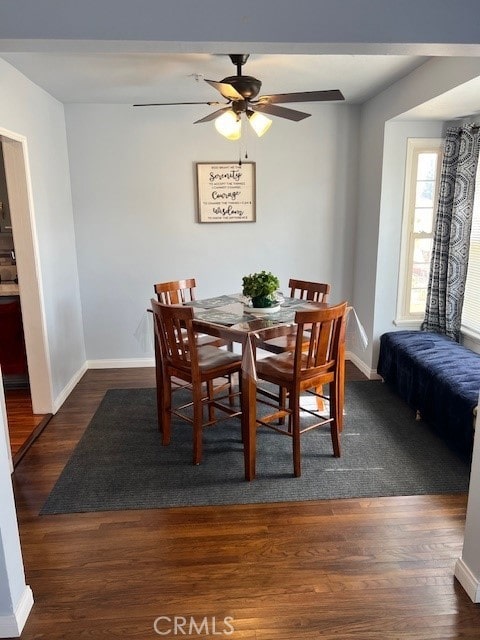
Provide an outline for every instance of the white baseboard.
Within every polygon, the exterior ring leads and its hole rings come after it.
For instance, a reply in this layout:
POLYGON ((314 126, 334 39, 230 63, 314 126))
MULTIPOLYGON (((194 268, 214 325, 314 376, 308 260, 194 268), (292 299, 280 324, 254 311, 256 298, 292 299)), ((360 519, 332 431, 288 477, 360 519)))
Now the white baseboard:
POLYGON ((135 359, 108 359, 88 360, 86 364, 88 369, 122 368, 154 367, 155 363, 154 358, 137 358, 135 359))
POLYGON ((34 603, 33 594, 31 589, 27 584, 13 614, 0 616, 0 638, 7 638, 20 637, 22 631, 34 603))
MULTIPOLYGON (((124 359, 120 358, 118 359, 104 359, 88 360, 86 364, 86 368, 91 369, 124 368, 155 367, 155 362, 154 358, 144 358, 124 359)), ((369 368, 357 355, 352 352, 346 352, 346 359, 351 360, 370 380, 381 379, 381 378, 374 369, 369 368)))
POLYGON ((459 558, 456 563, 454 574, 456 578, 460 583, 471 600, 475 603, 480 603, 480 582, 471 571, 462 558, 459 558))
POLYGON ((80 368, 73 376, 61 392, 55 399, 53 405, 53 414, 57 413, 60 408, 78 383, 81 378, 88 369, 86 361, 80 368))
MULTIPOLYGON (((122 358, 116 359, 98 359, 86 361, 71 379, 59 395, 54 402, 54 414, 58 411, 67 398, 81 378, 88 369, 103 369, 155 367, 155 359, 150 357, 148 358, 138 358, 126 359, 122 358)), ((357 355, 352 352, 346 352, 346 359, 350 360, 370 379, 381 379, 376 372, 376 370, 370 369, 357 355)))
POLYGON ((376 369, 372 369, 365 364, 354 352, 346 351, 346 359, 351 361, 368 379, 373 380, 379 380, 382 378, 377 373, 376 369))
POLYGON ((124 368, 151 367, 155 366, 154 358, 143 358, 139 359, 103 359, 86 361, 74 375, 54 401, 53 406, 53 414, 57 413, 60 408, 78 383, 81 378, 88 369, 124 368))

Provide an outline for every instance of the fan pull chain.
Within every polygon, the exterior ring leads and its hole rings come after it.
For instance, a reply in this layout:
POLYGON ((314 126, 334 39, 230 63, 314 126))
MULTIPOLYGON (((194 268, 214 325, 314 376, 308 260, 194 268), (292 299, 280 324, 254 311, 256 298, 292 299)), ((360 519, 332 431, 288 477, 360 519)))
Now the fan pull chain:
MULTIPOLYGON (((244 138, 243 136, 245 153, 244 158, 246 160, 248 160, 248 137, 250 133, 249 127, 245 126, 243 129, 244 129, 244 138)), ((245 125, 248 125, 248 120, 245 114, 245 125)))
MULTIPOLYGON (((242 164, 241 149, 239 151, 239 159, 238 163, 240 167, 242 164)), ((246 148, 244 158, 246 160, 248 160, 248 152, 246 148)))
MULTIPOLYGON (((238 163, 240 167, 242 164, 242 143, 240 139, 239 144, 239 158, 238 163)), ((247 160, 248 160, 248 151, 246 145, 245 146, 245 152, 244 159, 247 160)))

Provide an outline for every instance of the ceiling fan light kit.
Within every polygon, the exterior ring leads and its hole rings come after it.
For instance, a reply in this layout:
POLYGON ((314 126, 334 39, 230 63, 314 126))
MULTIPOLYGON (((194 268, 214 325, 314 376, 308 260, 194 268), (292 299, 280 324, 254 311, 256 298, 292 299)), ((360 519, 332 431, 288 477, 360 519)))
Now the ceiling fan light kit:
POLYGON ((227 77, 219 82, 205 79, 207 83, 214 87, 228 101, 224 103, 211 102, 163 103, 133 106, 159 106, 189 104, 202 104, 223 106, 222 108, 198 120, 194 124, 215 120, 215 127, 219 133, 230 140, 238 140, 241 136, 241 117, 244 113, 249 123, 260 138, 270 127, 272 122, 264 113, 297 122, 312 115, 304 112, 284 107, 278 106, 279 103, 324 101, 339 101, 345 99, 340 90, 313 91, 266 95, 257 97, 262 85, 261 81, 251 76, 242 75, 242 67, 249 58, 249 54, 229 54, 230 59, 237 69, 237 75, 227 77))
MULTIPOLYGON (((230 140, 237 140, 241 137, 242 117, 242 113, 237 113, 232 109, 226 111, 215 119, 214 124, 217 131, 226 138, 230 140)), ((250 125, 259 138, 271 127, 272 120, 268 118, 259 112, 255 112, 249 109, 246 113, 246 116, 250 125)))

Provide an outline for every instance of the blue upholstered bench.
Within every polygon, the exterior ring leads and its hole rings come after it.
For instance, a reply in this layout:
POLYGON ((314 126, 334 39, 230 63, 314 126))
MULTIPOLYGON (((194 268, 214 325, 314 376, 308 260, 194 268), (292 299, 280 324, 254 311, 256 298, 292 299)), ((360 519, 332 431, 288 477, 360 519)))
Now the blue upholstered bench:
POLYGON ((474 410, 478 402, 480 386, 480 354, 475 353, 441 334, 418 331, 399 331, 386 333, 381 336, 379 360, 377 369, 378 373, 412 409, 419 412, 421 418, 430 424, 449 446, 460 453, 469 455, 472 449, 474 425, 474 410))

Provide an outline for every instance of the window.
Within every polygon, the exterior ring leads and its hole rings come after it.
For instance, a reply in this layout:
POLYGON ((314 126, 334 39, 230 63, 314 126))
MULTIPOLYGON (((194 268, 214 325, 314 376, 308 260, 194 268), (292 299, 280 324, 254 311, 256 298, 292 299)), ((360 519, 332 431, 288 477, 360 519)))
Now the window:
POLYGON ((399 292, 397 308, 397 324, 423 320, 425 310, 435 219, 435 210, 437 199, 441 165, 442 139, 408 139, 407 154, 403 223, 399 292))
POLYGON ((474 337, 480 338, 480 162, 477 169, 475 194, 472 225, 470 240, 469 260, 462 317, 462 331, 473 334, 474 337))

